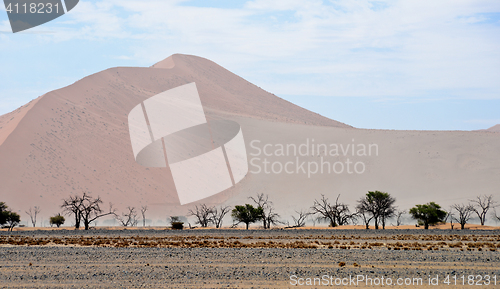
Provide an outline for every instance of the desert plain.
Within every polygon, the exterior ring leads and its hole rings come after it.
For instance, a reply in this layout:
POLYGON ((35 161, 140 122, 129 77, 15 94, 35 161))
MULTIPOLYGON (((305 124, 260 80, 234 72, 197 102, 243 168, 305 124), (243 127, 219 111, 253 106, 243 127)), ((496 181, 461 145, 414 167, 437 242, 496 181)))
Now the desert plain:
POLYGON ((480 229, 453 230, 437 228, 427 230, 403 227, 383 230, 309 228, 291 229, 203 229, 173 230, 162 228, 137 229, 115 228, 100 228, 87 231, 75 230, 21 230, 10 232, 0 231, 0 283, 2 288, 284 288, 295 287, 318 278, 309 288, 332 287, 378 288, 377 282, 392 282, 394 288, 470 288, 468 277, 483 288, 499 288, 500 282, 494 283, 500 276, 500 231, 496 228, 488 227, 480 229), (347 282, 348 278, 365 278, 366 281, 335 286, 335 280, 347 282), (429 279, 437 276, 439 285, 429 285, 429 279), (451 278, 451 284, 445 284, 447 275, 451 278), (412 283, 400 286, 395 283, 402 282, 412 283), (460 284, 464 275, 465 285, 460 284), (485 283, 489 277, 490 284, 485 283))

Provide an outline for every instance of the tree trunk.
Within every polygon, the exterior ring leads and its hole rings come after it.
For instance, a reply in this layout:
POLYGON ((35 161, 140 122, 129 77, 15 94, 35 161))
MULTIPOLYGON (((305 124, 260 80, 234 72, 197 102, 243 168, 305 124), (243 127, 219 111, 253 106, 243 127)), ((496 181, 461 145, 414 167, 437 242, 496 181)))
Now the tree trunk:
POLYGON ((465 223, 461 223, 461 230, 464 230, 465 228, 465 223))
POLYGON ((75 213, 75 230, 79 230, 80 226, 81 218, 78 213, 75 213))
POLYGON ((378 222, 378 218, 375 218, 375 229, 378 230, 379 229, 378 222))
POLYGON ((425 222, 424 225, 424 229, 428 230, 429 229, 429 225, 428 222, 425 222))
POLYGON ((246 230, 250 229, 249 228, 249 223, 246 223, 246 230))

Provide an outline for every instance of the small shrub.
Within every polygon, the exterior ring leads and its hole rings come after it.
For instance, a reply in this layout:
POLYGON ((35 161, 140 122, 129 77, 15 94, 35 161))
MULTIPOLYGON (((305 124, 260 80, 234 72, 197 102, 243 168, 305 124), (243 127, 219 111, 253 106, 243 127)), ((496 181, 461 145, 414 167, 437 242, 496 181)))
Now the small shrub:
POLYGON ((184 222, 181 221, 180 217, 176 216, 171 216, 170 218, 171 228, 175 230, 182 230, 184 227, 184 222))

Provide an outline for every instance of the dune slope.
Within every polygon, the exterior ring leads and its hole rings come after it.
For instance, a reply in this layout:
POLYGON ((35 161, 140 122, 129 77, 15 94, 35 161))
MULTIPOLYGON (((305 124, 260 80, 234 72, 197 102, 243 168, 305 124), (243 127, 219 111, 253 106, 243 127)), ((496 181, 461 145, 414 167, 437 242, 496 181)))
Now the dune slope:
MULTIPOLYGON (((289 219, 294 210, 307 209, 322 193, 333 199, 341 193, 341 200, 353 205, 368 190, 388 191, 395 196, 401 209, 407 209, 414 204, 435 201, 447 207, 454 202, 461 202, 480 194, 498 194, 500 167, 499 135, 486 132, 435 132, 360 130, 301 108, 261 89, 207 59, 186 55, 174 55, 148 68, 112 68, 89 76, 67 87, 46 94, 18 111, 0 117, 0 172, 0 199, 19 212, 24 220, 29 219, 24 213, 30 206, 41 206, 41 220, 46 224, 49 216, 60 212, 61 200, 71 194, 86 191, 103 198, 105 210, 109 201, 120 211, 129 206, 149 205, 148 218, 155 224, 165 223, 167 217, 173 215, 185 215, 192 205, 180 206, 169 169, 145 168, 135 162, 129 138, 127 119, 129 111, 142 101, 161 92, 191 82, 196 82, 207 116, 232 119, 241 124, 250 160, 260 158, 250 165, 251 172, 235 187, 203 201, 210 204, 224 204, 231 205, 249 203, 248 197, 260 193, 269 194, 282 218, 289 219), (338 162, 363 162, 365 168, 362 174, 344 172, 340 174, 272 173, 256 172, 255 164, 262 164, 265 158, 271 162, 310 162, 322 163, 321 155, 254 156, 257 150, 251 144, 257 139, 261 148, 266 144, 301 144, 307 141, 318 143, 347 145, 374 144, 378 145, 378 154, 369 156, 348 155, 328 156, 323 161, 338 162)), ((99 225, 112 225, 113 221, 100 220, 99 225)))

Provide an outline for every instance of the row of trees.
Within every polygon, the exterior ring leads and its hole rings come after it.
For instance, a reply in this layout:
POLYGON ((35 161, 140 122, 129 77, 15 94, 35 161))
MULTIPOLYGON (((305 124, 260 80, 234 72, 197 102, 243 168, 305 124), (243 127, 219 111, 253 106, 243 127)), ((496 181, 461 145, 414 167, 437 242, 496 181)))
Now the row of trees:
MULTIPOLYGON (((375 228, 379 229, 379 222, 385 229, 386 220, 392 217, 396 214, 395 199, 387 193, 377 191, 370 192, 363 198, 359 200, 355 212, 351 212, 347 204, 339 202, 340 194, 332 204, 323 194, 320 200, 315 200, 311 208, 305 211, 296 211, 297 215, 292 217, 295 224, 287 227, 304 227, 308 216, 315 216, 314 220, 328 223, 332 227, 347 225, 351 223, 355 223, 360 217, 368 229, 371 221, 373 220, 375 224, 375 228)), ((262 194, 258 194, 256 198, 252 197, 248 198, 255 202, 256 208, 249 204, 242 206, 237 206, 232 210, 233 226, 245 222, 247 230, 250 223, 254 223, 262 220, 264 229, 269 229, 271 225, 282 224, 285 222, 279 221, 279 215, 274 212, 274 208, 267 195, 262 194)))
MULTIPOLYGON (((407 211, 397 210, 396 199, 386 192, 372 191, 357 201, 356 209, 352 213, 347 204, 339 202, 340 194, 334 202, 330 202, 323 194, 319 200, 315 200, 311 208, 305 211, 296 211, 296 215, 292 216, 294 223, 293 227, 304 227, 308 216, 314 216, 313 220, 329 223, 331 227, 354 224, 360 219, 364 224, 366 229, 369 229, 370 223, 374 223, 375 229, 385 229, 388 220, 394 218, 397 226, 401 225, 402 217, 407 211)), ((482 226, 484 225, 489 211, 498 205, 491 195, 479 196, 465 204, 453 204, 448 212, 444 211, 441 206, 433 202, 415 206, 408 211, 412 218, 427 229, 432 225, 448 221, 453 225, 453 221, 459 223, 462 230, 475 213, 479 219, 482 226)), ((243 206, 237 206, 232 210, 233 224, 245 223, 247 230, 250 223, 263 221, 263 227, 267 229, 271 224, 284 223, 278 220, 279 215, 275 213, 272 204, 264 194, 260 194, 255 198, 250 198, 258 207, 247 204, 243 206)), ((500 217, 495 212, 493 216, 499 221, 500 217)))
MULTIPOLYGON (((305 226, 307 218, 312 217, 313 222, 326 222, 332 227, 354 224, 361 220, 368 230, 370 223, 374 224, 375 229, 385 229, 388 219, 395 219, 397 227, 401 224, 402 216, 407 212, 426 229, 431 225, 449 221, 453 226, 453 222, 459 223, 462 230, 475 214, 483 226, 489 211, 498 206, 492 195, 479 196, 465 204, 453 204, 448 212, 444 211, 439 205, 433 202, 421 205, 417 205, 408 211, 397 210, 396 199, 386 192, 371 191, 357 201, 354 211, 352 213, 348 205, 339 201, 340 195, 332 203, 323 194, 320 199, 315 199, 312 206, 308 210, 296 211, 296 215, 292 216, 293 222, 292 226, 287 222, 280 221, 280 215, 276 213, 273 205, 268 196, 261 193, 249 198, 254 204, 237 205, 231 210, 229 206, 211 207, 204 204, 198 205, 193 209, 189 210, 189 216, 196 217, 196 223, 202 227, 207 227, 211 224, 221 229, 224 217, 230 212, 233 220, 233 228, 243 222, 248 230, 250 224, 261 221, 264 229, 270 229, 271 225, 286 224, 290 227, 301 227, 305 226)), ((102 217, 112 215, 119 221, 122 226, 138 226, 138 214, 135 207, 128 207, 125 213, 117 214, 110 202, 108 211, 101 210, 102 202, 101 197, 93 198, 86 192, 80 195, 75 195, 63 200, 62 208, 64 213, 73 217, 76 229, 80 228, 83 222, 85 230, 89 229, 91 223, 102 217)), ((0 225, 10 230, 20 223, 20 217, 17 213, 10 211, 5 203, 0 202, 0 225)), ((31 220, 33 227, 35 227, 37 215, 41 212, 39 207, 34 207, 26 211, 31 220)), ((59 227, 66 221, 63 215, 59 214, 50 218, 50 224, 59 227)), ((146 224, 146 217, 147 205, 140 208, 144 227, 146 224)), ((493 216, 500 221, 500 217, 495 212, 493 216)), ((183 223, 176 219, 173 223, 183 223)))
MULTIPOLYGON (((376 191, 370 192, 363 198, 359 200, 356 207, 356 211, 352 212, 347 204, 339 202, 340 194, 332 204, 323 194, 320 200, 314 200, 312 207, 308 210, 296 211, 297 215, 292 216, 294 225, 287 227, 304 227, 308 217, 314 216, 313 220, 320 222, 326 222, 332 227, 347 225, 351 223, 356 223, 358 219, 362 219, 368 230, 370 222, 374 221, 377 230, 380 223, 385 230, 387 220, 397 215, 399 223, 402 213, 397 211, 394 205, 396 200, 387 193, 376 191)), ((284 224, 285 222, 279 220, 279 214, 275 213, 273 205, 266 194, 258 194, 257 197, 249 197, 257 207, 253 207, 250 203, 243 206, 237 206, 232 210, 233 226, 245 222, 247 230, 250 223, 262 221, 264 229, 269 229, 271 225, 284 224)))
MULTIPOLYGON (((0 226, 8 228, 9 231, 12 231, 14 227, 20 224, 21 220, 20 215, 14 212, 12 212, 4 202, 0 202, 0 226)), ((30 218, 30 219, 34 228, 36 225, 36 220, 37 216, 40 212, 40 208, 35 206, 34 208, 31 208, 26 212, 30 218)), ((53 217, 50 217, 50 224, 59 227, 65 222, 65 218, 59 214, 53 217)))
POLYGON ((222 206, 218 208, 214 206, 209 208, 206 204, 201 204, 203 205, 197 206, 193 210, 189 210, 189 215, 196 217, 196 224, 198 224, 202 227, 207 227, 211 224, 215 225, 216 228, 222 228, 222 223, 224 218, 230 210, 230 206, 222 206))
MULTIPOLYGON (((360 219, 368 230, 371 222, 376 229, 385 229, 388 220, 394 218, 397 226, 401 225, 402 216, 407 212, 426 229, 431 225, 447 221, 460 223, 462 230, 475 212, 483 226, 484 225, 488 211, 497 205, 492 196, 480 196, 466 204, 453 204, 449 212, 444 211, 439 205, 433 202, 416 206, 408 211, 397 210, 396 199, 387 192, 371 191, 357 201, 355 209, 352 213, 348 205, 339 201, 340 195, 336 199, 334 203, 330 202, 323 194, 319 200, 315 200, 310 209, 305 211, 296 211, 297 215, 293 216, 294 225, 287 227, 304 227, 307 218, 313 215, 313 220, 320 222, 326 222, 333 227, 351 224, 356 224, 360 219)), ((233 220, 233 228, 243 222, 248 230, 250 224, 261 221, 264 229, 269 229, 273 225, 285 224, 276 212, 273 204, 267 195, 261 193, 254 197, 249 198, 254 204, 237 205, 231 211, 230 206, 210 207, 205 204, 198 205, 193 209, 189 210, 189 216, 195 217, 196 223, 202 227, 207 227, 211 224, 221 229, 224 217, 230 212, 233 220)), ((109 212, 104 212, 101 208, 102 202, 100 198, 93 199, 86 193, 80 196, 72 196, 64 201, 62 207, 65 212, 74 216, 76 230, 82 221, 87 231, 90 223, 101 217, 112 215, 124 226, 136 226, 138 221, 135 207, 128 207, 126 212, 118 215, 110 203, 109 212)), ((145 225, 147 207, 142 207, 141 211, 144 227, 145 225)), ((493 215, 499 220, 497 214, 493 215)))
MULTIPOLYGON (((85 230, 89 230, 90 224, 100 218, 112 215, 123 226, 137 226, 139 221, 137 212, 135 207, 127 207, 126 212, 118 214, 110 202, 108 211, 104 211, 101 207, 103 203, 100 197, 93 198, 85 192, 81 195, 75 195, 63 200, 62 209, 68 215, 73 216, 75 224, 75 229, 80 229, 82 222, 85 230)), ((145 226, 146 220, 146 214, 148 207, 143 205, 140 210, 143 222, 143 226, 145 226)))

